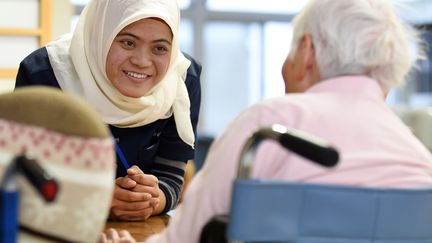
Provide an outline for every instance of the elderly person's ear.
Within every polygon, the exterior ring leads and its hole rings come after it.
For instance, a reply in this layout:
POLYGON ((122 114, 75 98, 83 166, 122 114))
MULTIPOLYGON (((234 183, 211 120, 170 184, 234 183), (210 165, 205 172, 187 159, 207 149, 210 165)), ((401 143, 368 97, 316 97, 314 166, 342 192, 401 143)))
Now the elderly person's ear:
POLYGON ((315 50, 312 37, 311 35, 306 33, 299 39, 296 50, 293 50, 292 54, 288 56, 284 64, 282 71, 285 83, 286 93, 303 92, 316 83, 320 80, 319 73, 315 57, 315 50))
POLYGON ((302 77, 306 76, 308 71, 312 69, 315 62, 315 52, 311 34, 304 34, 302 38, 299 41, 299 46, 297 50, 297 54, 296 57, 298 60, 296 60, 299 65, 299 75, 302 75, 302 77))

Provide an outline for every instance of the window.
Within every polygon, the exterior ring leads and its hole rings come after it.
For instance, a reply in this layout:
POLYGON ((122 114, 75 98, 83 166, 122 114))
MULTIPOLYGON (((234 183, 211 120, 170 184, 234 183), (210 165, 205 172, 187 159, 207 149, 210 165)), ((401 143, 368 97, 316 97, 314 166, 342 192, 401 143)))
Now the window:
POLYGON ((181 9, 185 9, 189 7, 191 2, 191 0, 177 0, 178 3, 181 9))
POLYGON ((260 98, 260 85, 259 81, 262 77, 261 73, 260 62, 261 44, 260 42, 261 30, 260 26, 255 23, 245 23, 219 22, 215 21, 206 23, 204 31, 204 58, 203 63, 202 90, 201 127, 201 132, 213 135, 220 133, 224 126, 228 123, 243 109, 255 101, 260 98))
POLYGON ((297 0, 268 0, 264 1, 260 0, 206 0, 207 6, 210 10, 225 11, 230 11, 251 12, 255 13, 259 12, 264 13, 276 13, 291 14, 299 12, 307 3, 309 1, 305 0, 301 1, 297 0))
MULTIPOLYGON (((284 86, 281 74, 281 67, 288 53, 292 37, 291 19, 308 1, 287 0, 177 0, 182 10, 180 42, 183 51, 190 54, 203 64, 202 80, 202 99, 201 114, 198 132, 204 135, 217 136, 243 109, 261 99, 284 95, 284 86)), ((388 100, 390 104, 421 105, 432 105, 432 80, 430 61, 420 63, 423 71, 411 75, 412 82, 406 86, 402 86, 390 93, 388 100)), ((432 22, 432 1, 404 0, 409 7, 402 12, 403 16, 413 23, 432 22)), ((78 5, 83 5, 88 0, 72 0, 78 5)), ((429 43, 432 40, 429 35, 429 43)))
POLYGON ((9 91, 13 89, 16 75, 20 61, 31 52, 51 40, 52 32, 52 0, 23 0, 19 1, 9 0, 2 0, 0 4, 0 53, 2 53, 0 60, 0 92, 9 91))

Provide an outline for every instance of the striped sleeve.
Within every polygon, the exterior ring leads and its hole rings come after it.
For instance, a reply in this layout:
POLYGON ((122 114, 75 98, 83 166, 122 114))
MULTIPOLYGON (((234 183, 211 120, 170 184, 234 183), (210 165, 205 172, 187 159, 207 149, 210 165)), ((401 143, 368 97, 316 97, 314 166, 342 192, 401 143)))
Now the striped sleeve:
POLYGON ((181 189, 184 181, 185 170, 187 162, 185 161, 178 161, 165 159, 160 157, 155 157, 155 163, 151 172, 151 173, 157 177, 159 181, 159 185, 160 189, 164 192, 166 199, 166 204, 164 209, 161 213, 165 213, 175 208, 179 202, 181 189))

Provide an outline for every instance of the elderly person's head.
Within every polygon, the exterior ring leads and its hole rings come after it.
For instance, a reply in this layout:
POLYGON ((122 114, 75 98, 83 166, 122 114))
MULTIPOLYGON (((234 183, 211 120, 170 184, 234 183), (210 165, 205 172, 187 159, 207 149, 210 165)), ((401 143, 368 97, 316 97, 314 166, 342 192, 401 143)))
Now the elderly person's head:
MULTIPOLYGON (((374 79, 379 83, 385 94, 394 86, 404 80, 408 72, 421 55, 418 35, 412 27, 402 21, 397 15, 393 1, 384 0, 312 0, 294 20, 294 30, 292 50, 284 66, 283 71, 285 82, 289 79, 298 78, 299 75, 287 73, 291 61, 303 62, 307 67, 299 70, 311 70, 305 74, 305 78, 314 83, 327 79, 345 75, 365 75, 374 79), (304 59, 299 59, 298 55, 302 55, 304 59)), ((305 84, 295 86, 288 84, 286 92, 302 92, 309 86, 305 84)))

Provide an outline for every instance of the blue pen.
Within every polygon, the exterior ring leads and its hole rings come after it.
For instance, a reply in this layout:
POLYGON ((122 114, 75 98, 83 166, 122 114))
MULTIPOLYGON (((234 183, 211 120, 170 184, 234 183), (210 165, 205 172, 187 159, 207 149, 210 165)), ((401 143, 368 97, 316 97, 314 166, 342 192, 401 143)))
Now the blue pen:
POLYGON ((118 155, 121 162, 126 170, 130 168, 128 163, 119 145, 117 144, 119 143, 115 143, 116 151, 118 155))

